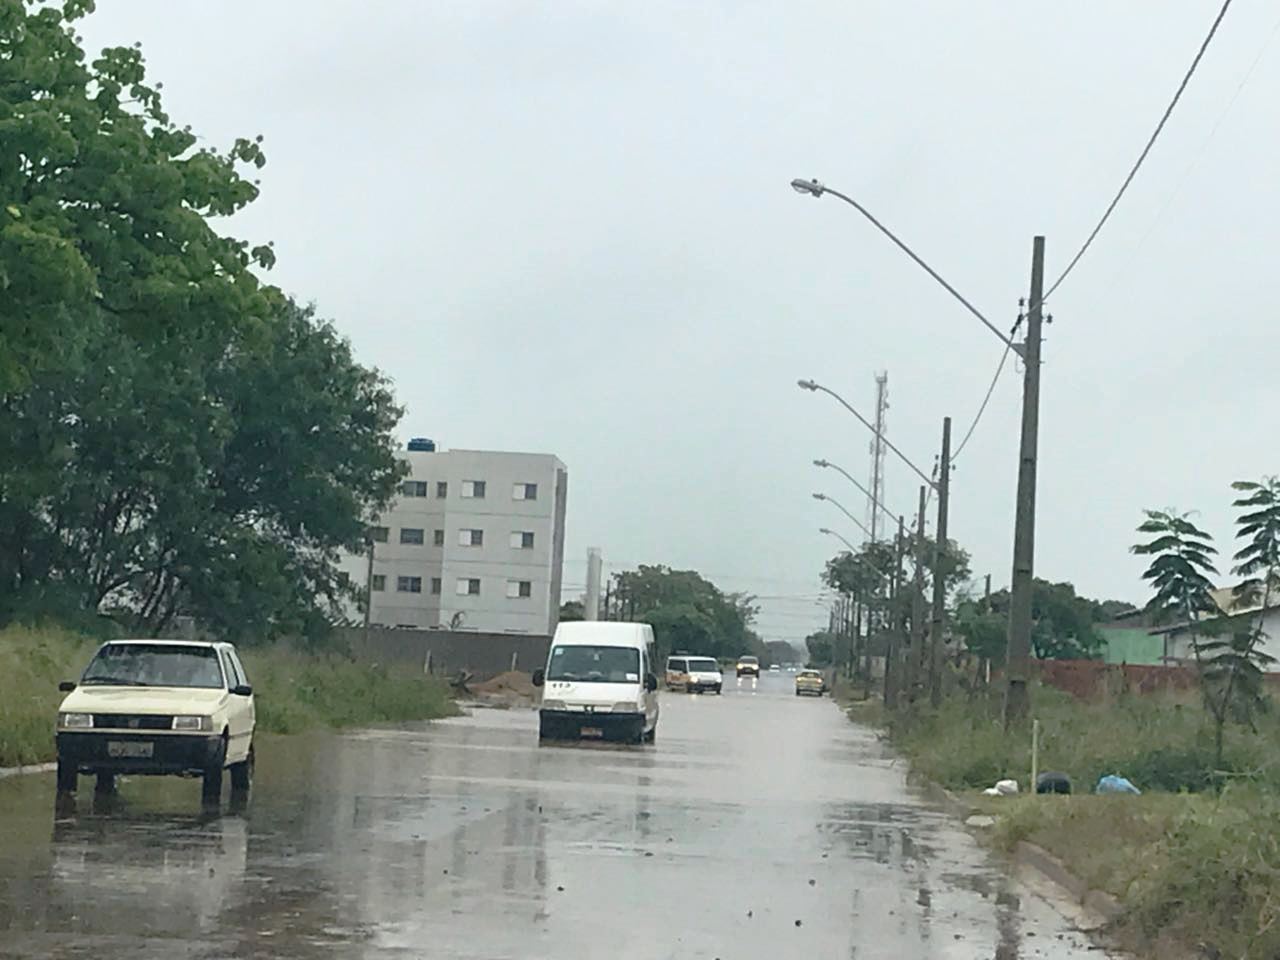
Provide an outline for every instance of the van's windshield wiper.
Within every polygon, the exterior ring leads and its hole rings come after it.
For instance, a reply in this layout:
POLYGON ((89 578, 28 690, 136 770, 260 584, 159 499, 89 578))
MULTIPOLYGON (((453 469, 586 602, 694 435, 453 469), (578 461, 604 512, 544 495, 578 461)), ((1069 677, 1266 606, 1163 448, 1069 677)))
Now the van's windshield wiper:
POLYGON ((126 686, 147 687, 153 685, 146 682, 136 680, 107 676, 93 677, 86 678, 82 681, 82 685, 105 685, 126 686))

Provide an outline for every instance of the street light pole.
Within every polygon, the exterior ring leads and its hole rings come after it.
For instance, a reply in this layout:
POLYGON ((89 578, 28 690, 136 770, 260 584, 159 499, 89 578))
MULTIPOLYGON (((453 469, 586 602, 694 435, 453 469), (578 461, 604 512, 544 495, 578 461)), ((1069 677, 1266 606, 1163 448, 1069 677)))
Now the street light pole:
POLYGON ((844 513, 849 519, 865 533, 870 537, 870 532, 866 526, 849 512, 843 505, 833 498, 821 493, 812 493, 814 499, 831 503, 844 513))
POLYGON ((819 528, 820 533, 832 536, 840 540, 851 553, 856 553, 857 549, 853 544, 840 534, 828 528, 819 528))
MULTIPOLYGON (((820 468, 830 468, 839 472, 854 485, 857 489, 868 497, 877 510, 892 516, 892 512, 867 488, 852 476, 848 471, 836 464, 823 459, 814 459, 813 464, 820 468)), ((873 537, 873 541, 877 538, 873 537)))
POLYGON ((812 380, 800 379, 796 384, 802 389, 814 392, 822 391, 834 399, 871 431, 873 435, 880 437, 881 441, 927 484, 931 487, 935 486, 933 480, 928 476, 882 434, 877 432, 876 428, 841 396, 831 389, 812 380))
POLYGON ((1030 297, 1028 306, 1026 340, 1022 354, 1025 365, 1013 560, 1008 627, 1004 719, 1006 725, 1025 720, 1030 710, 1028 685, 1030 660, 1031 603, 1034 572, 1034 546, 1036 497, 1044 254, 1044 238, 1034 237, 1030 297))

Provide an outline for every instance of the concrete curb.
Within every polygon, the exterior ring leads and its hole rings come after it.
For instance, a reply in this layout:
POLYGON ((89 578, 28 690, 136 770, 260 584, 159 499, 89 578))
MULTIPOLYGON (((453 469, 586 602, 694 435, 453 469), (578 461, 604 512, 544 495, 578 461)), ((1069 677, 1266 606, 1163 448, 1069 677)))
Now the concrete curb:
POLYGON ((56 763, 50 763, 4 768, 0 768, 0 779, 29 774, 44 773, 50 772, 56 769, 56 763))
MULTIPOLYGON (((1050 852, 1030 842, 1020 840, 1011 855, 1016 864, 1032 869, 1063 890, 1088 914, 1100 921, 1100 925, 1112 922, 1124 911, 1119 900, 1106 892, 1093 889, 1050 852)), ((981 809, 933 781, 921 778, 917 782, 926 797, 960 819, 966 819, 981 809)))

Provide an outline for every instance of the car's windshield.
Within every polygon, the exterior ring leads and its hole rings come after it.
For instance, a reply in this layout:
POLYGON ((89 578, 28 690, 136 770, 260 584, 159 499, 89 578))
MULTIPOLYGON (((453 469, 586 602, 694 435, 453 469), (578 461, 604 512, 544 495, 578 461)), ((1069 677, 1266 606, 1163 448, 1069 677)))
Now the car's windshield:
POLYGON ((154 686, 200 688, 222 688, 223 678, 216 651, 211 647, 129 643, 105 645, 95 656, 86 669, 81 681, 82 685, 154 686))
POLYGON ((758 658, 751 656, 742 656, 739 662, 745 664, 758 664, 758 658))
POLYGON ((704 672, 715 673, 719 672, 719 667, 717 662, 712 659, 696 659, 689 661, 689 670, 692 672, 704 672))
POLYGON ((799 674, 800 678, 813 679, 820 678, 820 674, 814 671, 804 671, 799 674))
POLYGON ((681 673, 687 671, 687 662, 682 659, 670 659, 667 664, 667 670, 673 672, 681 673))
POLYGON ((639 651, 634 648, 588 645, 557 645, 552 651, 547 676, 547 680, 622 683, 636 683, 640 681, 639 666, 639 651))

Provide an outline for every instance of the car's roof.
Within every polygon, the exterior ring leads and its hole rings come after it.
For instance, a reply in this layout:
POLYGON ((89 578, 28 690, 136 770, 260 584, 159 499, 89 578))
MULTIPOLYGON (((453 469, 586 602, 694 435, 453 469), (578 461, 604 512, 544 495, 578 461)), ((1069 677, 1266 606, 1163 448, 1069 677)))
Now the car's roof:
POLYGON ((187 640, 136 638, 124 638, 106 641, 106 644, 115 645, 136 644, 140 645, 198 647, 215 648, 230 645, 221 641, 187 640))
POLYGON ((647 624, 615 621, 575 621, 559 623, 551 646, 574 645, 590 645, 624 647, 639 649, 647 647, 652 640, 651 628, 647 624))
POLYGON ((758 661, 759 657, 752 655, 744 655, 739 658, 739 660, 744 661, 758 661))

